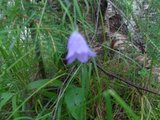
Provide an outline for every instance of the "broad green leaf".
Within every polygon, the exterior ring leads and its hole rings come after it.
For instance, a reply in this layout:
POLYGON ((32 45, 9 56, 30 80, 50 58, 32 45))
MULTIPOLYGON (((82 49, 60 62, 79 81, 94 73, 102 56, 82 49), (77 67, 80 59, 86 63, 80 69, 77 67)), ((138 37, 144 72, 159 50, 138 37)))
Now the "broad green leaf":
POLYGON ((10 100, 13 95, 13 93, 5 92, 7 93, 2 93, 0 99, 0 111, 4 105, 10 100))
POLYGON ((53 99, 54 96, 54 101, 57 97, 57 94, 56 93, 52 91, 53 92, 50 92, 46 90, 42 92, 42 95, 49 98, 49 99, 53 99))
POLYGON ((84 97, 83 90, 80 88, 73 87, 66 91, 65 98, 65 102, 67 106, 67 108, 72 116, 77 120, 81 120, 83 116, 82 117, 83 113, 83 110, 84 112, 83 108, 85 100, 84 97))
MULTIPOLYGON (((50 79, 46 79, 44 80, 40 80, 34 81, 28 84, 27 88, 30 90, 31 90, 39 88, 45 84, 50 81, 50 79)), ((60 86, 62 82, 58 80, 55 80, 51 83, 54 83, 51 85, 56 86, 60 86)))
POLYGON ((112 111, 111 100, 110 96, 112 96, 121 107, 123 107, 123 108, 126 112, 131 118, 133 120, 139 120, 139 118, 130 107, 131 106, 128 106, 122 98, 113 90, 108 90, 104 92, 104 96, 106 100, 106 106, 107 110, 105 111, 108 111, 106 118, 109 118, 107 120, 113 119, 112 118, 112 111))

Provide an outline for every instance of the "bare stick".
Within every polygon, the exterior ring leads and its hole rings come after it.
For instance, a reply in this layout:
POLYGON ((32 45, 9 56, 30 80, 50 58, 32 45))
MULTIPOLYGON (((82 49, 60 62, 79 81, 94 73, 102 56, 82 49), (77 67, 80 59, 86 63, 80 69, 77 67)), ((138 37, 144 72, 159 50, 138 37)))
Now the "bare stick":
POLYGON ((131 80, 128 80, 117 75, 111 72, 106 71, 103 67, 98 64, 95 65, 103 72, 107 75, 111 77, 113 77, 129 85, 130 86, 134 87, 139 91, 140 90, 148 92, 153 94, 158 95, 160 96, 160 93, 158 93, 156 92, 145 88, 134 84, 131 82, 129 81, 131 80))

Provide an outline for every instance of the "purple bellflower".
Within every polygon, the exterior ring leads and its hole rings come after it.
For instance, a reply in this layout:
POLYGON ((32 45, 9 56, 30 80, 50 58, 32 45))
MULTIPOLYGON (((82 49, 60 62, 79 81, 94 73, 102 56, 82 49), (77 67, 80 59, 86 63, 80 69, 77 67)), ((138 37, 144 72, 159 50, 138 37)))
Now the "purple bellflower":
POLYGON ((96 53, 91 51, 91 50, 87 44, 87 43, 84 37, 78 32, 73 32, 69 38, 67 47, 68 51, 68 53, 66 57, 68 65, 69 64, 71 64, 74 60, 78 59, 81 63, 86 63, 90 57, 95 57, 96 55, 96 53))

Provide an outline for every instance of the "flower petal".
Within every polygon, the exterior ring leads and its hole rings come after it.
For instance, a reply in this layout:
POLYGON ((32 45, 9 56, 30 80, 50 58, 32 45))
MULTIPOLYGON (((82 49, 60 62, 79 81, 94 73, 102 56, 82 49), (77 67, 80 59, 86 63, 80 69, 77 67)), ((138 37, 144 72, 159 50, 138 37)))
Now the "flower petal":
POLYGON ((87 53, 80 53, 82 54, 78 54, 77 57, 77 58, 80 62, 85 63, 87 62, 89 58, 87 53))
POLYGON ((74 55, 74 52, 70 50, 68 50, 68 55, 67 53, 66 59, 68 59, 74 55))
POLYGON ((68 59, 68 64, 72 63, 75 59, 77 59, 81 62, 83 63, 87 62, 90 57, 95 57, 96 55, 96 53, 91 51, 91 50, 88 45, 84 37, 78 32, 73 32, 69 38, 67 47, 68 51, 68 53, 66 57, 67 61, 68 59))
POLYGON ((96 52, 92 52, 91 49, 88 54, 90 57, 95 57, 96 56, 96 52))
POLYGON ((76 58, 77 57, 76 54, 68 58, 67 59, 67 64, 71 64, 76 58))
POLYGON ((89 48, 84 37, 78 32, 73 32, 70 37, 68 43, 68 50, 70 50, 75 52, 79 54, 81 53, 83 52, 81 51, 86 52, 90 49, 89 48))

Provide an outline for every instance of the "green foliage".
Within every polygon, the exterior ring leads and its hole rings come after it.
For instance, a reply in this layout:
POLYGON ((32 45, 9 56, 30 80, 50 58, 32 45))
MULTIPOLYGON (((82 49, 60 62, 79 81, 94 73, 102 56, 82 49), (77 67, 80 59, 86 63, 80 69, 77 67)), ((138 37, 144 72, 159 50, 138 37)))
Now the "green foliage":
POLYGON ((130 115, 133 120, 138 120, 139 119, 137 115, 132 111, 130 107, 128 107, 128 105, 122 100, 124 99, 121 99, 119 95, 115 92, 113 90, 109 90, 105 92, 104 95, 106 99, 106 103, 107 113, 108 113, 106 118, 109 120, 112 120, 113 119, 112 114, 112 110, 111 105, 112 107, 110 100, 111 102, 110 96, 114 96, 113 97, 117 102, 118 103, 123 107, 128 114, 129 115, 130 115))
POLYGON ((116 4, 120 10, 122 10, 125 14, 126 15, 128 16, 126 17, 130 17, 132 12, 132 6, 133 0, 121 0, 121 2, 117 1, 119 0, 114 0, 114 4, 115 2, 116 4))
POLYGON ((0 111, 4 105, 12 98, 13 94, 11 93, 6 93, 8 92, 4 93, 1 93, 1 98, 0 107, 0 111))
MULTIPOLYGON (((156 88, 157 92, 160 86, 159 82, 155 82, 150 68, 140 68, 138 63, 131 57, 118 51, 114 51, 121 57, 117 58, 109 58, 107 55, 109 51, 110 47, 103 43, 99 45, 107 52, 97 54, 97 57, 90 62, 85 64, 81 64, 76 62, 71 65, 66 65, 65 62, 67 39, 71 32, 78 29, 86 38, 88 43, 94 48, 97 45, 92 42, 92 36, 98 44, 102 40, 97 36, 94 37, 96 29, 95 21, 96 19, 95 15, 98 8, 98 0, 56 0, 42 0, 38 2, 35 0, 0 0, 0 73, 0 119, 9 120, 49 120, 53 119, 60 120, 78 120, 93 119, 97 120, 108 119, 108 120, 115 119, 138 119, 146 120, 159 119, 160 105, 159 97, 155 95, 149 94, 142 92, 143 95, 136 89, 129 87, 111 76, 108 77, 99 70, 96 65, 97 63, 101 63, 104 69, 112 71, 126 78, 130 78, 134 83, 151 89, 156 88)), ((149 1, 149 9, 145 13, 145 18, 136 20, 139 28, 147 47, 147 53, 152 61, 152 66, 159 64, 159 60, 160 44, 159 40, 160 36, 159 0, 149 1), (155 13, 154 17, 150 17, 150 13, 155 13)), ((132 12, 132 8, 131 7, 133 0, 113 0, 113 2, 130 19, 132 12)), ((101 24, 97 23, 100 25, 106 22, 100 19, 101 24)))
MULTIPOLYGON (((30 90, 37 89, 39 88, 50 81, 51 80, 45 79, 43 80, 37 80, 32 82, 28 84, 27 88, 30 90)), ((53 84, 52 82, 53 86, 57 86, 55 87, 60 86, 61 86, 62 83, 60 82, 62 81, 57 80, 53 81, 53 84)))
POLYGON ((77 120, 85 119, 84 118, 84 114, 85 116, 84 111, 85 98, 84 95, 83 90, 82 88, 78 88, 72 87, 74 88, 70 88, 66 91, 65 98, 65 102, 67 106, 67 108, 70 114, 72 114, 73 117, 77 120))

